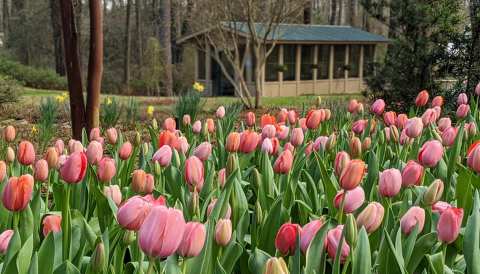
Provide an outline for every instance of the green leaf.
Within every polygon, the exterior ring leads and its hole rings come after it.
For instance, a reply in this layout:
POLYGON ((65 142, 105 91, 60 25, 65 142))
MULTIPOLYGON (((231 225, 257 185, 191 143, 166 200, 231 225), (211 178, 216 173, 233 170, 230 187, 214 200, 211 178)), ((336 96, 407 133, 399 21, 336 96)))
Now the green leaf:
POLYGON ((9 245, 7 251, 6 256, 3 262, 3 266, 2 273, 6 273, 9 274, 11 273, 5 271, 12 268, 15 268, 15 265, 14 260, 17 254, 21 248, 21 241, 19 233, 16 229, 9 243, 9 245))
POLYGON ((366 231, 364 227, 362 227, 359 234, 357 245, 354 251, 353 264, 353 274, 364 274, 371 273, 371 257, 370 246, 368 236, 366 231))
POLYGON ((24 274, 28 273, 29 268, 32 256, 33 246, 33 235, 32 233, 28 239, 27 239, 22 247, 18 253, 16 261, 18 273, 20 274, 24 274))
MULTIPOLYGON (((399 256, 399 251, 398 253, 391 239, 389 234, 384 230, 384 234, 391 252, 393 253, 395 260, 402 274, 405 274, 404 264, 403 257, 399 256)), ((400 227, 398 230, 401 231, 400 227)))
POLYGON ((38 274, 38 252, 35 252, 32 257, 28 272, 28 274, 38 274))
POLYGON ((420 263, 424 257, 424 255, 430 252, 432 248, 437 242, 437 234, 436 232, 432 232, 422 236, 417 240, 413 251, 407 266, 407 269, 408 273, 413 273, 415 272, 417 267, 420 263))
POLYGON ((366 197, 369 197, 373 187, 374 187, 375 183, 379 176, 379 166, 378 159, 376 155, 373 150, 370 150, 369 152, 367 164, 368 164, 368 172, 366 180, 363 185, 364 187, 366 197))
POLYGON ((234 241, 229 242, 231 243, 225 248, 222 255, 220 259, 219 257, 219 263, 220 261, 223 270, 227 273, 231 273, 236 264, 237 261, 240 257, 242 255, 243 249, 241 245, 234 241))
POLYGON ((41 263, 39 266, 39 273, 44 274, 48 274, 52 273, 54 265, 55 251, 54 233, 49 233, 42 243, 38 251, 38 258, 41 263))
POLYGON ((443 274, 444 272, 444 257, 442 252, 437 253, 432 255, 427 255, 427 258, 429 263, 430 269, 433 271, 430 273, 439 274, 443 274))
MULTIPOLYGON (((267 261, 270 257, 270 255, 262 250, 257 248, 255 248, 249 258, 248 263, 248 267, 251 273, 263 273, 264 271, 264 267, 267 261)), ((310 272, 305 272, 308 273, 310 272)))
POLYGON ((26 241, 32 234, 34 230, 34 220, 32 211, 29 204, 24 210, 19 213, 14 213, 16 214, 20 214, 20 222, 19 226, 20 238, 22 239, 22 243, 26 241))
POLYGON ((320 229, 313 238, 307 250, 306 257, 305 273, 324 273, 323 269, 326 257, 326 253, 324 247, 324 240, 328 231, 332 226, 330 222, 326 222, 320 229))
POLYGON ((471 274, 479 274, 480 272, 480 214, 479 208, 480 206, 480 201, 478 191, 476 191, 474 198, 474 208, 472 213, 468 219, 465 229, 463 246, 464 250, 464 255, 467 267, 468 273, 471 274))
POLYGON ((62 264, 55 269, 54 274, 80 274, 80 272, 77 267, 73 265, 70 261, 64 261, 62 264))

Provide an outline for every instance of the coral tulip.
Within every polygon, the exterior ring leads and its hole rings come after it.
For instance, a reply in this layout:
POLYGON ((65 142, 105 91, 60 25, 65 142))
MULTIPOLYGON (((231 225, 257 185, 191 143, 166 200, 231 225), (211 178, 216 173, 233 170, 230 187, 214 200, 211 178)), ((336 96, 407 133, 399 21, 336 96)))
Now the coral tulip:
POLYGON ((105 157, 100 160, 98 164, 97 175, 100 181, 103 182, 108 182, 112 180, 116 173, 116 166, 115 162, 112 158, 106 157, 105 157))
POLYGON ((257 147, 259 139, 259 137, 257 133, 253 131, 248 130, 244 130, 240 135, 240 143, 239 148, 240 152, 248 154, 249 153, 253 152, 257 147))
POLYGON ((132 153, 133 147, 131 143, 127 141, 128 142, 123 143, 119 150, 118 155, 119 153, 119 158, 123 160, 127 160, 131 155, 132 153))
POLYGON ((16 135, 16 131, 14 127, 10 125, 6 127, 5 126, 3 133, 4 140, 7 142, 13 142, 15 139, 16 135))
POLYGON ((341 187, 346 190, 351 190, 356 188, 361 182, 364 176, 365 172, 365 164, 362 160, 358 160, 356 159, 348 162, 348 163, 344 168, 340 176, 339 182, 341 187))
POLYGON ((17 156, 18 161, 23 165, 31 165, 34 163, 35 159, 35 150, 33 144, 28 141, 21 141, 18 147, 17 156))
POLYGON ((317 129, 319 126, 322 119, 322 112, 321 114, 320 110, 310 110, 307 114, 305 124, 308 129, 317 129))
POLYGON ((240 133, 236 132, 232 132, 227 136, 225 148, 229 152, 237 152, 239 148, 240 144, 240 133))
POLYGON ((48 179, 49 170, 47 161, 43 159, 41 159, 37 161, 34 166, 34 176, 35 180, 44 182, 45 181, 48 179))
POLYGON ((4 188, 2 195, 2 201, 5 208, 9 210, 14 212, 21 211, 27 206, 32 196, 34 182, 34 178, 29 174, 26 174, 19 177, 10 177, 7 183, 4 188))
POLYGON ((42 223, 43 229, 42 227, 42 231, 45 238, 50 232, 55 233, 60 232, 61 230, 61 223, 62 217, 58 215, 48 215, 43 219, 42 223))
POLYGON ((291 151, 287 149, 282 152, 276 160, 273 166, 273 168, 274 172, 282 174, 286 174, 291 170, 293 162, 293 155, 291 151))
POLYGON ((442 107, 444 103, 444 100, 442 96, 437 96, 432 99, 432 107, 442 107))
POLYGON ((429 98, 429 94, 427 90, 422 90, 417 96, 415 100, 415 103, 417 107, 421 107, 425 106, 428 102, 429 98))
POLYGON ((441 214, 437 224, 437 229, 438 237, 439 241, 449 244, 454 242, 457 238, 460 232, 463 216, 463 209, 457 208, 452 207, 447 209, 441 214))

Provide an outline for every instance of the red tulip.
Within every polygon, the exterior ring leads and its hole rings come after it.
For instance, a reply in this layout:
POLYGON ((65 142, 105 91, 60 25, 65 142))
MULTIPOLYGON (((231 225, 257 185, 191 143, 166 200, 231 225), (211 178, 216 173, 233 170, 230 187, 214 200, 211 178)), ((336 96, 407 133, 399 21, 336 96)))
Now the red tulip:
POLYGON ((365 208, 357 217, 357 219, 356 219, 358 227, 365 227, 365 230, 369 233, 371 233, 377 230, 380 226, 382 222, 384 215, 384 209, 382 205, 380 203, 376 202, 370 202, 365 208))
POLYGON ((255 125, 255 114, 252 112, 248 112, 246 115, 246 122, 247 126, 251 127, 255 125))
POLYGON ((5 208, 9 210, 14 212, 21 211, 27 206, 32 196, 34 182, 34 178, 28 174, 26 174, 19 177, 10 177, 3 191, 2 197, 2 201, 5 208))
POLYGON ((301 230, 300 237, 300 245, 301 249, 305 254, 311 242, 317 233, 323 225, 323 220, 321 219, 317 219, 305 224, 301 230))
POLYGON ((219 219, 217 222, 215 229, 215 240, 218 245, 223 247, 227 246, 231 239, 232 235, 232 224, 230 219, 219 219))
POLYGON ((173 132, 169 131, 161 131, 158 137, 158 147, 160 148, 165 145, 167 145, 171 147, 172 149, 176 149, 179 147, 179 143, 178 138, 173 132))
POLYGON ((202 188, 204 183, 204 168, 203 164, 201 160, 195 156, 191 156, 187 160, 186 159, 184 172, 185 180, 191 190, 195 189, 196 188, 199 192, 202 188))
POLYGON ((194 222, 188 222, 185 226, 185 230, 183 236, 182 241, 178 249, 178 253, 183 257, 195 257, 199 255, 203 248, 206 238, 206 231, 205 227, 202 223, 194 222))
POLYGON ((176 128, 176 122, 173 118, 169 117, 165 119, 163 125, 163 129, 166 130, 173 132, 175 132, 176 128))
POLYGON ((429 98, 429 95, 427 90, 422 90, 417 96, 415 100, 415 103, 417 107, 421 107, 425 106, 428 102, 429 98))
POLYGON ((153 162, 157 162, 161 165, 159 166, 165 167, 170 165, 172 156, 172 148, 168 145, 163 145, 156 151, 152 157, 153 162))
POLYGON ((379 191, 382 197, 393 197, 397 195, 400 191, 402 184, 402 176, 401 172, 397 169, 391 168, 393 169, 387 169, 380 173, 379 184, 379 191))
POLYGON ((119 225, 128 230, 138 231, 142 225, 151 208, 151 206, 149 202, 143 198, 139 196, 133 196, 126 201, 123 205, 121 205, 117 212, 117 218, 119 225))
POLYGON ((418 159, 419 163, 426 167, 435 167, 441 159, 443 155, 443 147, 441 143, 439 141, 435 140, 431 140, 424 143, 424 144, 420 150, 418 155, 418 159))
POLYGON ((279 229, 276 235, 275 242, 275 246, 277 250, 279 250, 282 255, 293 255, 296 249, 296 245, 297 235, 302 233, 302 228, 298 224, 284 223, 279 229))
POLYGON ((119 150, 119 158, 123 160, 127 160, 131 155, 132 153, 133 147, 131 143, 127 141, 128 142, 123 143, 119 150))
POLYGON ((286 174, 291 170, 293 162, 293 155, 291 151, 287 149, 288 150, 284 150, 276 160, 273 167, 274 172, 282 174, 286 174))
POLYGON ((98 164, 97 175, 100 181, 103 182, 108 182, 115 176, 116 172, 116 166, 115 161, 111 158, 107 157, 103 157, 98 164))
POLYGON ((210 157, 212 150, 212 145, 208 142, 203 142, 194 150, 193 154, 199 158, 200 160, 205 161, 210 157))
POLYGON ((248 130, 244 130, 240 135, 240 142, 239 149, 242 153, 246 153, 247 154, 253 152, 257 147, 259 139, 259 137, 257 133, 253 131, 248 130))
POLYGON ((307 114, 305 124, 306 125, 308 129, 316 129, 319 127, 320 123, 322 120, 322 112, 321 114, 320 110, 310 110, 307 114))
POLYGON ((45 181, 48 179, 48 174, 49 172, 47 160, 41 159, 37 161, 34 166, 34 176, 35 180, 44 182, 45 181))
POLYGON ((45 217, 42 222, 43 227, 42 231, 45 238, 50 232, 56 233, 61 231, 61 223, 62 217, 58 215, 49 215, 45 217))
MULTIPOLYGON (((337 227, 328 231, 325 241, 325 247, 327 250, 328 255, 334 260, 335 260, 337 251, 340 245, 340 239, 341 241, 344 226, 342 225, 338 225, 337 227)), ((344 238, 341 248, 340 257, 340 262, 343 263, 345 262, 350 252, 350 248, 348 244, 344 238)))
POLYGON ((180 210, 172 208, 167 208, 163 206, 154 206, 150 211, 150 212, 145 219, 139 231, 138 237, 139 239, 139 245, 142 250, 147 256, 154 257, 165 258, 175 253, 181 243, 186 226, 183 214, 180 210))
POLYGON ((412 160, 410 160, 403 169, 402 172, 402 185, 403 187, 407 187, 417 185, 417 186, 421 184, 423 178, 424 170, 423 166, 412 160))
POLYGON ((343 189, 347 190, 351 190, 357 187, 361 182, 364 176, 365 172, 365 163, 361 160, 359 160, 355 159, 348 162, 348 163, 343 169, 339 179, 340 185, 343 189))
POLYGON ((33 144, 28 141, 21 141, 19 145, 17 153, 17 157, 19 162, 23 165, 31 165, 34 163, 35 159, 35 150, 33 144))
POLYGON ((237 132, 232 132, 227 136, 225 148, 229 152, 237 152, 239 148, 240 144, 240 134, 237 132))
POLYGON ((6 254, 8 249, 9 243, 14 233, 14 230, 6 230, 0 234, 0 254, 6 254))
POLYGON ((81 182, 85 176, 87 164, 87 158, 84 152, 75 152, 66 159, 64 164, 60 168, 60 175, 63 180, 68 183, 72 184, 81 182))
MULTIPOLYGON (((347 192, 345 198, 343 211, 346 213, 351 213, 358 209, 361 205, 362 206, 365 200, 365 194, 363 189, 360 186, 348 191, 347 192)), ((340 209, 343 198, 345 194, 345 190, 340 190, 336 195, 334 198, 334 204, 335 208, 340 209)))
POLYGON ((15 139, 16 135, 16 131, 14 127, 10 125, 6 127, 5 126, 3 133, 5 142, 13 142, 15 139))
POLYGON ((414 207, 410 207, 408 211, 403 215, 400 221, 400 225, 403 233, 407 235, 409 235, 413 230, 418 223, 418 232, 421 232, 423 230, 425 219, 425 212, 423 208, 416 206, 412 206, 414 207))
POLYGON ((108 186, 104 186, 104 188, 103 192, 105 196, 105 197, 109 198, 118 206, 121 204, 122 200, 122 194, 118 185, 112 185, 108 186))
POLYGON ((86 154, 88 162, 89 163, 95 165, 102 159, 103 155, 103 148, 101 144, 97 141, 94 140, 90 142, 87 148, 86 154))
POLYGON ((383 99, 377 99, 371 106, 370 111, 379 116, 384 112, 385 107, 385 103, 383 99))

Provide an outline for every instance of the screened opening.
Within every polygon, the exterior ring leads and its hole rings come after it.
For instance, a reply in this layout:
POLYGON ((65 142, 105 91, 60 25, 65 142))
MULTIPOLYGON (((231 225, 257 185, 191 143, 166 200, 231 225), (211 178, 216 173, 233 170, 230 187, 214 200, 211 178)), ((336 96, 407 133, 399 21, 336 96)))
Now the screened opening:
MULTIPOLYGON (((279 59, 279 50, 278 46, 276 46, 267 58, 265 71, 265 80, 268 81, 278 81, 279 79, 278 75, 279 59)), ((255 64, 251 64, 252 66, 255 64)))
POLYGON ((349 68, 348 75, 350 78, 354 78, 359 77, 359 68, 360 60, 361 46, 359 45, 350 45, 349 48, 349 68))
POLYGON ((283 80, 286 81, 293 81, 297 79, 295 79, 296 71, 296 45, 284 45, 283 48, 283 56, 284 62, 283 62, 285 69, 283 72, 283 80))
POLYGON ((206 56, 205 51, 199 49, 197 52, 197 67, 198 79, 202 80, 206 80, 206 56))
POLYGON ((336 45, 334 48, 334 78, 344 78, 345 76, 345 69, 346 59, 345 61, 346 46, 344 45, 336 45))
POLYGON ((318 54, 317 59, 318 57, 317 64, 317 79, 328 79, 329 77, 329 69, 330 49, 330 45, 319 45, 318 48, 318 54))
POLYGON ((363 77, 368 77, 373 76, 374 72, 374 57, 375 45, 364 45, 364 57, 363 62, 364 60, 363 69, 363 77))
POLYGON ((313 80, 313 75, 314 55, 314 46, 308 45, 302 45, 301 48, 301 67, 300 76, 301 80, 313 80))

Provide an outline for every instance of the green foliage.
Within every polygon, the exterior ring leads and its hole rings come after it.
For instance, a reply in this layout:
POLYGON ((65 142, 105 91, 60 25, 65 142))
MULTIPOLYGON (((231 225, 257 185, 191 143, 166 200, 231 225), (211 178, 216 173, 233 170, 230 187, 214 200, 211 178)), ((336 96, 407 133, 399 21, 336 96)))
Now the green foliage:
POLYGON ((21 91, 19 83, 15 80, 10 77, 6 76, 0 76, 0 104, 15 102, 18 100, 19 95, 21 91))
POLYGON ((36 88, 44 89, 63 90, 67 89, 67 82, 65 78, 57 75, 54 71, 47 69, 42 69, 23 65, 17 62, 9 60, 9 59, 1 55, 0 60, 0 74, 6 75, 11 77, 16 80, 29 87, 36 88))
POLYGON ((126 106, 126 122, 131 125, 135 125, 135 124, 139 117, 139 104, 137 100, 133 97, 130 97, 126 106))
POLYGON ((53 137, 55 135, 56 131, 55 123, 57 118, 58 111, 59 109, 58 104, 52 97, 48 97, 42 101, 39 108, 40 112, 40 117, 38 122, 39 138, 40 147, 43 149, 53 137))
POLYGON ((101 104, 100 111, 100 122, 102 126, 102 127, 107 128, 113 127, 116 125, 120 118, 123 110, 123 105, 114 97, 106 97, 101 104))
POLYGON ((190 90, 183 95, 179 96, 173 110, 173 115, 179 120, 183 119, 183 116, 186 114, 190 115, 192 121, 195 121, 198 113, 203 107, 205 103, 205 100, 203 100, 200 93, 194 90, 190 90))
POLYGON ((424 1, 420 2, 413 0, 392 1, 390 5, 384 4, 381 9, 378 4, 374 5, 371 0, 362 0, 363 5, 374 14, 377 14, 380 20, 386 20, 379 15, 382 8, 389 8, 391 17, 388 22, 390 28, 389 35, 392 41, 388 47, 384 64, 377 64, 375 76, 367 80, 369 88, 367 94, 371 97, 381 97, 392 104, 397 103, 407 107, 420 90, 426 89, 435 93, 439 88, 437 80, 444 76, 445 72, 439 69, 444 68, 450 58, 449 43, 458 37, 461 22, 460 1, 456 0, 424 1))

